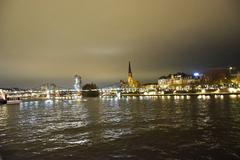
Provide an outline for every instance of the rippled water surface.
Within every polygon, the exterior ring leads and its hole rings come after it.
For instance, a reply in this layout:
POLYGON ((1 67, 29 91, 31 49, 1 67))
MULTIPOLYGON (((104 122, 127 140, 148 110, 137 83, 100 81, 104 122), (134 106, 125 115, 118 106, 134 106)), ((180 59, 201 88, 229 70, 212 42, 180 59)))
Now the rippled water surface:
POLYGON ((135 98, 133 97, 117 99, 113 98, 90 98, 85 101, 29 101, 23 102, 19 105, 4 105, 0 106, 0 153, 3 160, 51 159, 57 160, 74 159, 138 159, 185 159, 240 159, 240 97, 236 96, 224 96, 220 97, 207 97, 202 98, 192 97, 143 97, 135 98))

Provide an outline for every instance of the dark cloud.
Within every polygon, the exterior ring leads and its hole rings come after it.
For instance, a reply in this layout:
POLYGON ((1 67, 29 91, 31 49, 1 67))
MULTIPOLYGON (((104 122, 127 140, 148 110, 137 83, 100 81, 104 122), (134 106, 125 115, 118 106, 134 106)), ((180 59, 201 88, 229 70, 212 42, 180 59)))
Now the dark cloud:
POLYGON ((113 83, 121 79, 126 78, 128 60, 132 61, 134 76, 141 81, 155 80, 160 75, 170 72, 181 71, 189 71, 200 70, 206 68, 233 65, 240 67, 236 57, 239 53, 240 49, 239 39, 240 31, 240 5, 238 0, 220 0, 204 1, 184 0, 180 1, 158 0, 152 0, 144 1, 134 0, 130 1, 126 0, 119 1, 105 0, 100 1, 96 0, 91 1, 87 0, 46 0, 38 1, 26 0, 22 1, 8 0, 0 0, 0 86, 20 86, 31 87, 49 81, 57 83, 63 86, 71 86, 73 75, 77 73, 81 75, 85 81, 94 81, 100 84, 113 83))

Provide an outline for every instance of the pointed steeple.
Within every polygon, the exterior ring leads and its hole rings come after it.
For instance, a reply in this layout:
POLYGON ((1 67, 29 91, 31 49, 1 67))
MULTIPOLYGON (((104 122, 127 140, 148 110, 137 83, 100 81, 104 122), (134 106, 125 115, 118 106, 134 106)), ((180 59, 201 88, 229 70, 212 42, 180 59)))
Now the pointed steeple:
POLYGON ((128 75, 129 76, 131 76, 132 77, 131 64, 129 60, 129 62, 128 75))

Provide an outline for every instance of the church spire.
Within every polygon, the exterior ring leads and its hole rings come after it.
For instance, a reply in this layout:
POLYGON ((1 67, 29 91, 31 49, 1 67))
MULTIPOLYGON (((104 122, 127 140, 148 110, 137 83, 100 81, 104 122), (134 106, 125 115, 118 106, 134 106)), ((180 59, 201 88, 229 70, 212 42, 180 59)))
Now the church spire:
POLYGON ((132 77, 131 64, 129 60, 129 62, 128 75, 132 77))

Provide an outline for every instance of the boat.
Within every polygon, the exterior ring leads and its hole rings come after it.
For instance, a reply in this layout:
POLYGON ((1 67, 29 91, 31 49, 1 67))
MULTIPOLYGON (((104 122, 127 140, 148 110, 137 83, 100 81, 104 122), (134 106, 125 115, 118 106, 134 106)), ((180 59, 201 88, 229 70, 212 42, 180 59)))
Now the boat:
POLYGON ((0 104, 6 104, 7 103, 6 94, 4 94, 2 89, 0 89, 0 104))
POLYGON ((6 104, 8 102, 6 100, 2 99, 0 99, 0 104, 6 104))
POLYGON ((18 97, 7 97, 7 104, 20 104, 21 102, 20 98, 18 97))
POLYGON ((1 89, 0 91, 0 104, 17 104, 21 103, 20 97, 14 97, 16 96, 12 97, 8 97, 7 94, 5 94, 1 89))

